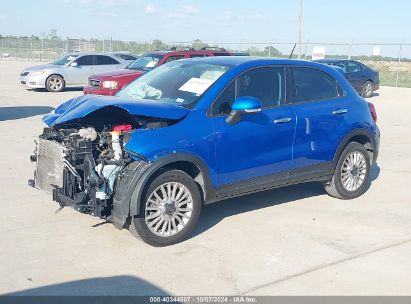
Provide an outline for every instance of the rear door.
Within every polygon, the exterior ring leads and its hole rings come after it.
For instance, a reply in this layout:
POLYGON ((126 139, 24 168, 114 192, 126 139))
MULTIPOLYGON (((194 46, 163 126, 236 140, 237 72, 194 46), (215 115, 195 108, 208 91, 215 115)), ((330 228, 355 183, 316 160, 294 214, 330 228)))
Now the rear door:
POLYGON ((215 164, 216 187, 256 178, 264 178, 277 179, 283 181, 288 178, 292 155, 292 146, 296 121, 294 112, 291 105, 285 105, 286 91, 285 67, 276 66, 255 68, 247 71, 238 76, 223 92, 213 104, 211 110, 211 119, 215 132, 216 157, 215 164), (262 112, 242 116, 241 121, 234 125, 230 125, 225 121, 231 110, 231 106, 235 99, 242 96, 249 96, 257 98, 262 104, 262 112))
POLYGON ((95 60, 94 67, 95 74, 98 74, 112 71, 116 69, 122 68, 123 66, 120 62, 113 58, 109 56, 103 55, 96 55, 94 56, 95 60))
POLYGON ((332 168, 332 162, 339 143, 349 131, 351 125, 349 117, 350 117, 351 104, 338 82, 330 75, 318 69, 306 67, 292 67, 294 83, 294 95, 292 98, 293 107, 297 117, 296 131, 293 152, 293 158, 291 176, 295 177, 313 174, 319 174, 332 168))
POLYGON ((80 86, 87 85, 88 81, 88 77, 94 73, 94 55, 84 55, 78 58, 73 62, 77 62, 77 66, 71 66, 67 67, 67 69, 65 77, 66 85, 78 85, 80 86))

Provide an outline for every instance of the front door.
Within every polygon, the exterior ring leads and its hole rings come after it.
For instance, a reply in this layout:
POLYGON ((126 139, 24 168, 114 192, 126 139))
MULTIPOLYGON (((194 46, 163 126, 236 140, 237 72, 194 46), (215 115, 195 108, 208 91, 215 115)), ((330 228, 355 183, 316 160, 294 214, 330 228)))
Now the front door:
POLYGON ((85 55, 76 59, 77 66, 71 66, 67 67, 67 72, 65 77, 66 85, 77 85, 82 86, 88 84, 88 77, 94 73, 93 65, 94 61, 93 55, 85 55))
POLYGON ((292 106, 285 105, 285 67, 263 67, 247 71, 239 76, 229 85, 212 106, 212 122, 215 133, 216 154, 215 159, 215 178, 213 182, 215 187, 226 185, 259 177, 268 177, 281 180, 287 180, 292 158, 292 149, 296 120, 292 106), (240 122, 230 126, 226 121, 227 116, 230 112, 233 101, 240 96, 249 96, 257 98, 262 104, 262 112, 243 115, 240 122))

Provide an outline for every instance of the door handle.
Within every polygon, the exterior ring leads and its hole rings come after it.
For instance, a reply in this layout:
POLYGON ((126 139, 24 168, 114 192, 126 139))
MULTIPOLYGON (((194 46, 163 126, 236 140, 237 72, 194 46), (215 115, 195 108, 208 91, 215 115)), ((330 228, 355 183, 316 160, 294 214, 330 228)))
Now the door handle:
POLYGON ((334 115, 340 115, 345 114, 349 111, 346 109, 339 109, 341 110, 336 110, 331 113, 334 115))
POLYGON ((280 118, 282 119, 277 119, 273 121, 275 124, 282 124, 291 122, 292 119, 290 118, 280 118))

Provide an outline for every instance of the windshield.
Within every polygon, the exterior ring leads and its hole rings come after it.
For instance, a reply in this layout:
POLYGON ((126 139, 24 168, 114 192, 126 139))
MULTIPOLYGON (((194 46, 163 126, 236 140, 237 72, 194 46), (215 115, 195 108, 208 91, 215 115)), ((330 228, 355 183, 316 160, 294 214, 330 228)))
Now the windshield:
POLYGON ((78 57, 78 55, 66 55, 58 59, 51 63, 54 65, 61 65, 61 66, 66 64, 73 60, 74 59, 78 57))
POLYGON ((196 102, 211 85, 231 67, 230 65, 214 64, 206 63, 199 61, 184 60, 182 61, 176 61, 163 65, 149 73, 142 76, 131 83, 118 93, 117 96, 134 98, 139 99, 146 99, 157 100, 165 102, 176 103, 180 105, 192 108, 196 102))
POLYGON ((148 55, 144 55, 144 56, 139 58, 126 67, 128 68, 126 69, 149 71, 155 68, 160 60, 165 56, 163 55, 153 54, 149 54, 148 55))

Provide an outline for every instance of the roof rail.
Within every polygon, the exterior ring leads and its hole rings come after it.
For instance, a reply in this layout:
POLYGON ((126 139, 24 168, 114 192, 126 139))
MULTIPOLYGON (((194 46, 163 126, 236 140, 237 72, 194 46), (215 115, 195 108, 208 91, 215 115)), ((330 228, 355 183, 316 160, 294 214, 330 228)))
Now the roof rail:
POLYGON ((222 51, 226 51, 226 49, 224 48, 218 47, 208 46, 206 47, 202 47, 201 50, 209 50, 222 51))
POLYGON ((174 46, 170 48, 170 51, 194 51, 194 48, 190 47, 180 48, 178 48, 174 46))

